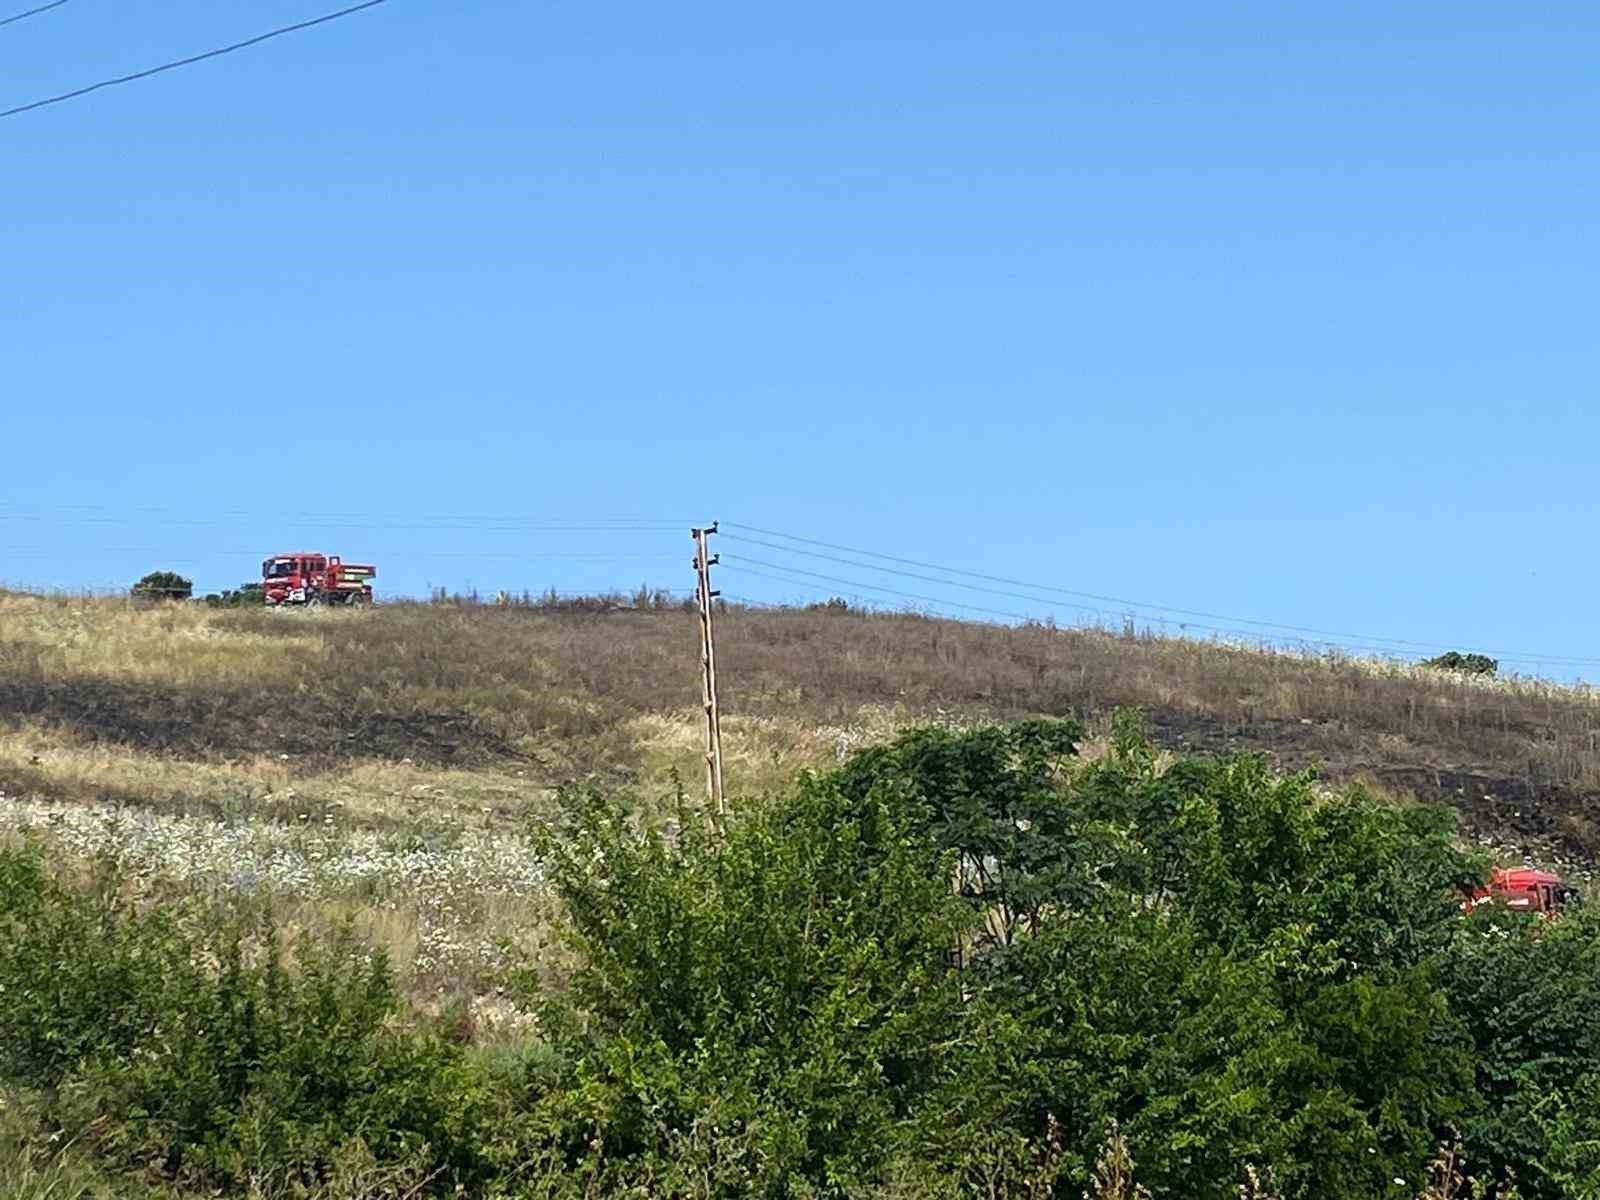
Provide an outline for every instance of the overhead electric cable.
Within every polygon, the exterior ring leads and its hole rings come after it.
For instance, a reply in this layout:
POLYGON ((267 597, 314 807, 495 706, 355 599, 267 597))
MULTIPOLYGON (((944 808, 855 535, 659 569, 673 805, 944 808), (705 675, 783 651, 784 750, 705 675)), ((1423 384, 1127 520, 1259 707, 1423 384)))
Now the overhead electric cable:
MULTIPOLYGON (((941 598, 903 592, 846 578, 809 571, 786 564, 780 564, 724 551, 722 558, 728 562, 757 564, 761 566, 855 587, 862 587, 908 598, 1025 620, 1034 618, 1028 615, 958 602, 941 598)), ((1168 626, 1178 626, 1203 630, 1207 632, 1248 637, 1260 636, 1244 631, 1217 626, 1197 625, 1145 614, 1133 614, 1148 622, 1168 626)), ((1078 604, 1008 592, 995 592, 1000 595, 1093 614, 1102 618, 1108 615, 1102 610, 1078 604)), ((1352 647, 1377 651, 1381 648, 1370 646, 1352 647)), ((929 579, 925 575, 912 578, 929 579)), ((951 582, 951 586, 967 586, 951 582)), ((1334 643, 1312 643, 1330 645, 1334 643)))
MULTIPOLYGON (((1026 594, 875 565, 815 551, 799 550, 774 543, 727 533, 729 539, 790 553, 795 553, 859 568, 927 582, 1043 604, 1077 608, 1087 611, 1100 611, 1073 604, 1063 605, 1060 600, 1049 597, 1026 594)), ((1035 588, 1039 591, 1052 590, 1045 588, 1035 588)), ((727 555, 732 559, 738 555, 727 555)))
MULTIPOLYGON (((723 553, 721 557, 723 562, 756 563, 771 568, 821 580, 883 593, 905 599, 1001 616, 1017 620, 1031 620, 1028 614, 1002 610, 892 589, 835 576, 772 564, 738 555, 723 553)), ((795 583, 800 581, 782 578, 742 566, 737 568, 748 575, 776 580, 782 582, 795 583)))
POLYGON ((103 89, 133 82, 236 52, 276 38, 341 19, 388 2, 388 0, 364 0, 364 2, 314 18, 277 28, 241 41, 125 75, 104 80, 66 92, 0 111, 0 119, 12 117, 31 111, 84 96, 103 89))
POLYGON ((0 522, 26 522, 62 526, 112 526, 214 528, 236 529, 243 523, 269 524, 289 530, 426 531, 448 530, 497 533, 560 534, 575 533, 662 534, 683 528, 686 523, 572 522, 508 522, 490 518, 473 520, 427 519, 400 522, 362 519, 332 520, 309 516, 299 517, 289 514, 259 514, 229 518, 147 518, 89 515, 64 517, 38 512, 6 511, 0 508, 0 522))
MULTIPOLYGON (((431 559, 436 558, 502 560, 514 561, 547 559, 597 561, 678 561, 682 556, 665 552, 560 552, 538 551, 515 552, 497 551, 442 551, 408 548, 402 550, 362 548, 361 556, 397 559, 431 559)), ((7 557, 22 557, 52 559, 69 557, 84 547, 64 549, 38 545, 0 547, 0 553, 7 557)), ((192 557, 187 561, 206 561, 219 558, 241 559, 250 563, 272 555, 262 555, 259 550, 231 548, 203 548, 201 552, 208 557, 199 559, 192 557)), ((103 554, 145 554, 156 556, 167 554, 171 547, 127 546, 98 546, 91 548, 103 554)))
MULTIPOLYGON (((724 520, 724 529, 741 529, 810 546, 817 546, 884 561, 1055 594, 1178 616, 1198 618, 1299 635, 1312 635, 1319 643, 1334 646, 1344 644, 1366 649, 1392 647, 1382 652, 1396 654, 1406 647, 1412 650, 1438 650, 1463 649, 1459 645, 1328 630, 1180 608, 994 575, 864 549, 724 520)), ((1581 666, 1600 666, 1600 658, 1469 648, 1505 661, 1581 666)), ((845 562, 827 555, 790 546, 773 547, 791 553, 845 562)), ((869 564, 852 563, 860 568, 924 579, 928 578, 869 564)), ((1205 630, 1239 635, 1244 631, 1214 626, 1194 625, 1205 630)), ((727 532, 727 538, 768 546, 773 544, 727 532)), ((1150 619, 1166 624, 1191 624, 1158 617, 1150 619)), ((934 580, 952 586, 971 587, 952 580, 934 580)), ((1038 597, 1019 597, 1044 602, 1038 597)))
MULTIPOLYGON (((815 589, 815 585, 807 581, 751 569, 743 563, 755 563, 772 569, 907 599, 1022 621, 1037 620, 1037 614, 1021 613, 892 589, 862 581, 805 570, 785 564, 775 564, 724 551, 722 557, 731 569, 753 576, 815 589)), ((1253 631, 1198 624, 1144 614, 1132 614, 1145 624, 1183 631, 1196 630, 1237 638, 1270 648, 1273 644, 1265 640, 1263 635, 1253 631)), ((1402 653, 1391 647, 1307 639, 1291 639, 1302 646, 1365 652, 1378 657, 1399 658, 1402 653)), ((1055 607, 1072 609, 1097 616, 1103 620, 1109 619, 1109 613, 1086 606, 1055 601, 1050 603, 1055 607)), ((1502 661, 1536 667, 1541 666, 1541 659, 1504 655, 1502 661)), ((1023 599, 1036 599, 1018 595, 1023 599)))
MULTIPOLYGON (((820 589, 812 582, 738 566, 729 568, 743 576, 788 584, 807 589, 808 593, 804 599, 808 603, 820 603, 829 598, 836 597, 849 600, 863 606, 882 606, 885 602, 879 597, 868 596, 853 590, 820 589)), ((797 611, 797 605, 787 602, 759 601, 725 592, 728 599, 772 611, 797 611)), ((914 611, 922 615, 934 615, 957 621, 976 621, 977 617, 952 615, 927 605, 914 611)), ((990 616, 1006 616, 1025 621, 1023 614, 1002 614, 997 610, 973 609, 990 616)), ((892 592, 897 597, 908 599, 921 599, 904 593, 892 592)), ((880 607, 874 611, 886 611, 880 607)))
POLYGON ((8 25, 62 6, 70 0, 52 0, 52 2, 41 6, 0 19, 0 27, 8 25))
MULTIPOLYGON (((479 523, 488 522, 521 528, 526 527, 611 526, 677 528, 691 524, 689 518, 668 518, 633 515, 581 516, 566 517, 446 512, 414 514, 414 520, 428 522, 479 523)), ((173 516, 192 513, 189 506, 113 504, 53 503, 44 508, 22 504, 11 500, 0 500, 0 520, 10 515, 26 519, 57 519, 59 514, 69 512, 93 514, 118 513, 143 513, 173 516)), ((207 508, 212 517, 228 519, 230 523, 239 520, 266 519, 281 523, 296 524, 315 519, 369 523, 391 520, 391 514, 336 512, 296 513, 275 508, 268 512, 258 509, 227 509, 207 508)))

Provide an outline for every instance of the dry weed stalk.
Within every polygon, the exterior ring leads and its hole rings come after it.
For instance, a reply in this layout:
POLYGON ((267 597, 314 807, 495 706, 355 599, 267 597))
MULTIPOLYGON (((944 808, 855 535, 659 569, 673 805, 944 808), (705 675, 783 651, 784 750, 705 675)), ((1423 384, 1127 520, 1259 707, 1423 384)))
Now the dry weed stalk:
POLYGON ((1096 1163, 1091 1190, 1085 1193, 1085 1200, 1149 1200, 1150 1192, 1135 1180, 1135 1165, 1130 1146, 1114 1118, 1110 1123, 1106 1140, 1096 1163))
POLYGON ((1238 1187, 1239 1200, 1282 1200, 1282 1195, 1272 1180, 1270 1172, 1264 1174, 1253 1165, 1247 1163, 1244 1169, 1245 1178, 1238 1187))

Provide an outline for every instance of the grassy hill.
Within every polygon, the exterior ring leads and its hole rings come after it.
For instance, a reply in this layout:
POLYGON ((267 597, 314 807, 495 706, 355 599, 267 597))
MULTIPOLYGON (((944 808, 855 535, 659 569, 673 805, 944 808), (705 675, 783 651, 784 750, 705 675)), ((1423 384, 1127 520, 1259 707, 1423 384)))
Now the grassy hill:
MULTIPOLYGON (((123 804, 194 816, 236 811, 384 825, 503 818, 550 786, 578 777, 661 786, 675 769, 692 789, 699 785, 698 650, 694 616, 676 607, 638 609, 599 603, 537 609, 394 604, 359 613, 284 613, 9 595, 0 599, 0 784, 6 795, 123 804), (420 787, 434 796, 427 806, 408 802, 420 787)), ((1359 660, 1265 652, 1197 641, 1029 627, 1003 628, 902 614, 730 609, 719 618, 719 661, 731 790, 750 789, 914 722, 1073 714, 1098 731, 1117 706, 1143 707, 1155 741, 1167 749, 1259 749, 1288 770, 1316 765, 1329 780, 1357 779, 1458 807, 1468 830, 1526 852, 1591 859, 1600 843, 1593 802, 1600 793, 1600 696, 1534 681, 1488 681, 1359 660)))
MULTIPOLYGON (((523 830, 527 816, 547 810, 554 788, 574 778, 634 792, 639 806, 663 805, 679 781, 692 801, 703 789, 696 617, 683 609, 594 601, 539 608, 402 604, 361 612, 276 612, 10 594, 0 598, 0 831, 29 826, 75 857, 111 855, 180 890, 250 889, 288 902, 294 923, 319 933, 352 916, 402 965, 412 994, 432 1007, 471 1004, 486 1028, 502 1015, 485 992, 510 943, 554 963, 523 830)), ((1202 642, 1031 627, 1005 628, 899 614, 728 609, 717 623, 729 794, 757 792, 919 723, 961 724, 1034 715, 1074 715, 1085 723, 1093 757, 1117 707, 1142 706, 1153 742, 1169 751, 1261 750, 1286 770, 1317 767, 1327 781, 1361 780, 1393 794, 1454 804, 1469 837, 1586 878, 1599 844, 1600 698, 1536 682, 1484 681, 1363 661, 1268 653, 1202 642)))
MULTIPOLYGON (((577 779, 678 831, 677 790, 693 809, 702 789, 696 617, 675 605, 597 600, 539 607, 387 604, 370 611, 275 612, 0 593, 0 900, 37 909, 66 958, 88 938, 78 969, 100 980, 104 956, 128 955, 115 984, 172 1005, 166 977, 181 979, 200 1045, 230 1010, 229 970, 261 990, 250 1005, 309 1039, 304 1013, 370 1012, 362 1046, 396 1054, 465 1103, 456 1070, 493 1081, 498 1104, 539 1078, 544 1032, 509 990, 513 978, 559 995, 594 959, 573 948, 570 921, 549 887, 553 861, 527 835, 561 810, 554 789, 577 779), (403 1044, 372 983, 339 975, 317 947, 340 946, 341 931, 387 952, 407 1022, 442 1022, 465 1067, 426 1032, 403 1044), (38 882, 3 851, 24 841, 42 845, 54 875, 74 888, 114 861, 116 900, 135 914, 112 923, 38 882), (253 956, 280 945, 295 965, 287 983, 255 961, 227 967, 229 921, 254 931, 253 956)), ((1260 750, 1282 769, 1318 768, 1326 781, 1362 780, 1399 804, 1411 796, 1455 806, 1465 832, 1505 857, 1527 855, 1585 875, 1600 843, 1597 701, 1586 689, 1464 678, 1421 668, 1099 632, 984 626, 903 614, 729 608, 717 624, 731 803, 789 786, 798 769, 831 766, 916 724, 961 731, 997 719, 1074 715, 1087 731, 1080 756, 1116 777, 1135 768, 1116 710, 1138 706, 1157 751, 1260 750)), ((13 1170, 16 1195, 155 1195, 122 1175, 100 1177, 94 1157, 64 1161, 49 1147, 75 1092, 44 1101, 0 1089, 0 1191, 13 1170), (40 1161, 84 1172, 84 1184, 43 1191, 40 1161)), ((727 928, 718 905, 696 911, 705 881, 682 876, 684 891, 655 913, 671 938, 682 913, 697 912, 708 945, 727 928)), ((387 1182, 317 1195, 406 1196, 419 1181, 395 1175, 387 1182)), ((355 1145, 351 1177, 380 1177, 355 1145)), ((1247 771, 1223 777, 1252 797, 1261 793, 1247 771)), ((182 1085, 202 1092, 211 1067, 200 1062, 182 1085)), ((1381 803, 1361 821, 1410 820, 1381 803)), ((1372 886, 1403 886, 1406 871, 1380 871, 1372 886)), ((1126 966, 1120 949, 1102 964, 1113 984, 1126 966)), ((950 892, 941 877, 923 898, 936 907, 950 892)), ((73 1005, 68 984, 40 1019, 73 1005)), ((356 1035, 335 1022, 329 1053, 356 1035)), ((749 848, 774 844, 758 818, 749 848)), ((137 1148, 115 1143, 117 1161, 138 1160, 137 1148)), ((152 1163, 153 1178, 170 1183, 170 1163, 152 1163)), ((927 939, 932 925, 894 934, 927 939)))

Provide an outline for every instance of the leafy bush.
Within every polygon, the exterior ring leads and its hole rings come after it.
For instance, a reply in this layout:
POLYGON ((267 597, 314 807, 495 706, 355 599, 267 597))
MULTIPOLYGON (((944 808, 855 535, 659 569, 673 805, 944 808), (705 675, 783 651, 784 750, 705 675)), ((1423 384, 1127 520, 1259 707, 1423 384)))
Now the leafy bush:
POLYGON ((875 1178, 908 1127, 909 1116, 940 1078, 964 1027, 959 987, 946 953, 969 917, 951 895, 944 860, 894 798, 871 793, 859 800, 830 780, 807 778, 789 796, 744 807, 719 834, 685 811, 673 829, 636 831, 620 810, 586 790, 566 793, 566 821, 539 836, 557 890, 567 903, 583 964, 567 993, 549 998, 544 1019, 573 1065, 568 1119, 574 1122, 573 1151, 600 1141, 620 1163, 608 1186, 647 1176, 658 1195, 683 1184, 684 1142, 713 1137, 716 1155, 745 1161, 734 1195, 792 1195, 800 1182, 836 1190, 875 1178))
POLYGON ((1462 1127, 1468 1159, 1480 1172, 1514 1166, 1523 1189, 1533 1196, 1600 1197, 1600 914, 1582 909, 1549 924, 1488 908, 1460 926, 1443 960, 1442 974, 1453 1011, 1464 1021, 1474 1041, 1477 1091, 1484 1101, 1481 1111, 1462 1127))
POLYGON ((679 799, 673 820, 644 821, 631 806, 582 787, 562 792, 558 820, 533 834, 568 918, 575 956, 533 989, 539 1039, 481 1056, 401 1004, 386 965, 348 937, 290 948, 263 914, 133 908, 112 876, 69 888, 33 850, 0 850, 0 1088, 30 1088, 52 1121, 116 1160, 224 1191, 266 1177, 309 1191, 339 1178, 405 1179, 407 1189, 489 1196, 791 1197, 1124 1196, 1338 1200, 1460 1195, 1464 1169, 1485 1189, 1513 1177, 1530 1200, 1600 1196, 1600 915, 1579 911, 1551 924, 1492 908, 1462 916, 1459 895, 1482 879, 1484 864, 1458 844, 1448 813, 1381 802, 1358 787, 1335 793, 1248 756, 1165 760, 1124 715, 1098 761, 1079 762, 1072 722, 915 731, 712 822, 679 799))
POLYGON ((1423 666, 1435 669, 1457 672, 1461 674, 1491 676, 1498 672, 1498 661, 1482 654, 1451 651, 1423 662, 1423 666))
POLYGON ((110 878, 88 892, 70 890, 49 874, 35 849, 0 850, 0 1079, 50 1092, 54 1118, 72 1129, 91 1130, 100 1149, 128 1162, 157 1164, 168 1175, 226 1185, 269 1173, 286 1180, 319 1178, 357 1140, 380 1163, 424 1166, 436 1177, 459 1183, 484 1179, 511 1123, 492 1109, 487 1083, 452 1042, 423 1025, 398 1023, 401 1013, 387 964, 346 939, 321 947, 303 939, 295 944, 293 970, 286 965, 276 929, 259 918, 200 923, 183 910, 134 911, 110 878))
POLYGON ((1420 1180, 1445 1131, 1478 1118, 1472 1033, 1452 1012, 1438 967, 1459 926, 1458 890, 1481 878, 1481 863, 1457 848, 1447 814, 1388 806, 1358 789, 1327 797, 1308 776, 1279 777, 1251 757, 1160 764, 1133 719, 1121 720, 1104 761, 1074 767, 1075 725, 1033 721, 1006 728, 915 731, 787 794, 739 809, 722 836, 683 814, 675 831, 641 830, 594 794, 570 793, 568 822, 542 839, 572 916, 583 963, 570 991, 547 1007, 547 1027, 567 1030, 569 1154, 603 1141, 612 1160, 610 1180, 667 1179, 708 1113, 753 1194, 844 1194, 914 1170, 923 1186, 957 1193, 1038 1184, 1045 1159, 1056 1195, 1091 1186, 1098 1151, 1115 1128, 1156 1196, 1233 1197, 1251 1163, 1294 1197, 1369 1197, 1392 1193, 1395 1178, 1420 1180))
POLYGON ((237 589, 229 589, 219 593, 208 594, 205 598, 206 606, 213 608, 247 608, 265 605, 265 591, 262 584, 253 582, 243 584, 237 589))
POLYGON ((134 598, 157 600, 188 600, 194 591, 192 581, 174 572, 166 571, 156 571, 145 575, 130 589, 130 593, 134 598))
MULTIPOLYGON (((1141 1163, 1141 1177, 1158 1195, 1233 1196, 1240 1163, 1262 1164, 1293 1196, 1382 1196, 1392 1179, 1420 1172, 1444 1127, 1471 1110, 1471 1047, 1435 984, 1430 961, 1456 926, 1456 888, 1480 876, 1478 864, 1455 848, 1448 819, 1426 810, 1396 810, 1357 790, 1326 798, 1307 776, 1277 777, 1251 757, 1181 761, 1162 769, 1132 720, 1122 720, 1107 758, 1062 779, 1049 817, 1057 887, 1042 908, 1036 931, 979 959, 973 972, 978 1001, 968 1016, 992 1023, 980 1040, 995 1058, 975 1061, 947 1107, 982 1093, 994 1122, 1034 1137, 1050 1120, 1058 1124, 1069 1155, 1067 1178, 1084 1183, 1093 1148, 1110 1122, 1119 1121, 1141 1163)), ((979 735, 927 734, 954 750, 979 735)), ((1021 839, 1020 866, 1042 861, 1021 839)), ((1000 876, 1007 865, 996 856, 990 873, 1000 876)))
POLYGON ((1074 755, 1081 730, 1073 721, 1037 721, 982 728, 959 735, 936 729, 911 731, 888 746, 865 750, 835 776, 835 785, 858 804, 881 792, 902 806, 917 830, 940 850, 956 854, 956 890, 989 919, 973 931, 980 944, 1011 942, 1023 928, 1036 930, 1047 906, 1083 904, 1096 884, 1080 867, 1094 857, 1109 832, 1097 826, 1075 825, 1060 781, 1062 764, 1074 755))

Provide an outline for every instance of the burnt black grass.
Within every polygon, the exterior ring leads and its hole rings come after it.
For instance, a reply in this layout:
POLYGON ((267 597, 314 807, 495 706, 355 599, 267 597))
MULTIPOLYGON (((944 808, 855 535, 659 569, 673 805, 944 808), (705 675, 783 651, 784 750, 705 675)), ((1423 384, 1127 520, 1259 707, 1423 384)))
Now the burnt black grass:
MULTIPOLYGON (((770 719, 812 728, 848 725, 869 705, 907 722, 943 715, 963 719, 1074 716, 1093 730, 1117 707, 1143 708, 1157 743, 1170 750, 1262 750, 1283 768, 1317 767, 1333 780, 1357 778, 1456 805, 1473 831, 1552 843, 1587 858, 1600 846, 1600 700, 1582 690, 1518 681, 1485 682, 1434 671, 1191 640, 1092 631, 973 624, 907 613, 729 607, 716 618, 723 711, 731 717, 770 719)), ((43 655, 0 659, 0 720, 62 728, 76 739, 203 761, 277 752, 315 763, 402 761, 463 767, 517 764, 552 785, 572 774, 613 779, 636 777, 645 762, 628 723, 662 713, 692 721, 700 696, 696 617, 681 607, 598 600, 558 605, 384 604, 368 612, 320 614, 215 609, 197 615, 223 640, 233 633, 259 647, 249 665, 207 677, 193 670, 166 682, 157 663, 138 679, 74 669, 43 655)))

